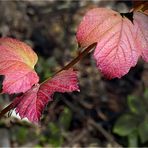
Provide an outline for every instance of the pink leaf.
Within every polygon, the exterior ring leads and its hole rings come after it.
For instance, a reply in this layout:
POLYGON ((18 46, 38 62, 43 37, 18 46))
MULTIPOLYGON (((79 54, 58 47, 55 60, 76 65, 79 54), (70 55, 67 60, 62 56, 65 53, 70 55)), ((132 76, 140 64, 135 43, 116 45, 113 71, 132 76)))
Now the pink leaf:
POLYGON ((26 44, 22 42, 15 39, 7 38, 0 38, 0 75, 4 75, 5 77, 3 83, 3 93, 10 93, 8 94, 24 92, 31 88, 33 85, 37 83, 39 79, 35 71, 34 70, 34 65, 36 64, 37 60, 37 56, 33 50, 26 44))
POLYGON ((141 51, 142 58, 147 62, 148 62, 148 16, 145 14, 138 12, 134 12, 134 29, 136 32, 135 39, 137 44, 137 48, 141 51))
POLYGON ((30 90, 25 93, 20 97, 16 98, 13 103, 14 106, 16 106, 16 112, 19 113, 20 117, 23 118, 27 117, 30 121, 35 123, 39 121, 42 112, 47 103, 52 100, 52 96, 55 92, 59 92, 63 93, 66 92, 79 91, 78 85, 76 72, 71 69, 63 71, 62 72, 58 74, 54 77, 53 78, 46 81, 42 84, 41 85, 37 84, 30 89, 30 90))
MULTIPOLYGON (((107 78, 113 78, 117 77, 119 78, 126 74, 127 74, 131 67, 135 66, 139 57, 142 49, 139 42, 137 45, 138 40, 140 40, 142 45, 143 43, 146 48, 147 44, 147 41, 143 40, 144 36, 146 36, 147 32, 146 33, 143 37, 136 37, 139 39, 135 40, 135 36, 137 36, 141 35, 141 30, 145 30, 147 21, 142 19, 147 19, 144 17, 139 19, 139 21, 144 21, 144 22, 137 24, 133 25, 133 24, 130 20, 125 17, 123 17, 117 12, 104 8, 97 8, 90 10, 84 17, 78 28, 77 35, 76 35, 78 42, 81 47, 85 47, 97 42, 97 44, 96 48, 94 52, 94 57, 96 61, 97 65, 97 66, 101 71, 107 78), (139 33, 136 32, 135 25, 143 27, 143 29, 140 29, 139 33)), ((143 53, 142 55, 145 60, 146 60, 145 56, 148 55, 147 50, 143 49, 143 53)), ((138 19, 136 15, 136 19, 138 19)))

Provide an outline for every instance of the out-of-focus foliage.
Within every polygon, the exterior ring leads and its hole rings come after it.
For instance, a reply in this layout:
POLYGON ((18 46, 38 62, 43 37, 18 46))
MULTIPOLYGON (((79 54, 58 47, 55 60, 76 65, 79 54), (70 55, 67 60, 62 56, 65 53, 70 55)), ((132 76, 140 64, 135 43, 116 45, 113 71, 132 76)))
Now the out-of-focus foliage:
POLYGON ((137 136, 141 137, 140 138, 141 143, 143 143, 148 142, 148 115, 148 89, 146 89, 144 93, 141 97, 135 96, 131 96, 133 95, 128 96, 128 104, 129 110, 128 112, 123 114, 117 121, 114 127, 114 133, 115 133, 121 136, 127 136, 129 140, 129 145, 132 146, 138 146, 138 138, 137 136), (134 138, 134 145, 131 145, 130 142, 133 141, 134 138))
POLYGON ((49 136, 45 137, 46 136, 41 136, 40 138, 40 142, 41 144, 48 143, 48 146, 53 147, 61 147, 64 141, 64 133, 68 132, 69 126, 70 128, 70 123, 72 119, 72 115, 70 110, 68 109, 70 108, 65 107, 61 114, 58 122, 52 122, 48 123, 47 130, 49 130, 49 136))
POLYGON ((68 109, 70 108, 65 107, 63 112, 62 112, 60 117, 59 118, 59 127, 60 125, 63 130, 68 130, 70 125, 70 123, 72 119, 72 114, 70 110, 68 109))

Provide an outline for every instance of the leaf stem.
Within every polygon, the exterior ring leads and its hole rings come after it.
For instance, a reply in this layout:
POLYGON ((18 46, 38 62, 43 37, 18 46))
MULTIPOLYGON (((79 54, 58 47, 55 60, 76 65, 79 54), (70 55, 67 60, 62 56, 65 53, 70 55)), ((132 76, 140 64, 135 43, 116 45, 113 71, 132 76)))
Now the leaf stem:
POLYGON ((138 141, 137 137, 138 139, 136 131, 133 131, 132 133, 128 135, 128 146, 131 147, 137 147, 138 143, 138 141))
POLYGON ((75 58, 69 63, 61 69, 52 75, 52 76, 48 78, 44 81, 41 83, 40 84, 40 85, 44 83, 50 79, 51 79, 51 77, 52 77, 64 70, 67 70, 72 67, 76 64, 85 56, 89 53, 92 49, 93 48, 98 44, 96 43, 94 43, 92 44, 86 48, 75 58))
POLYGON ((14 108, 13 103, 10 104, 6 107, 0 112, 0 118, 4 115, 9 111, 14 108))

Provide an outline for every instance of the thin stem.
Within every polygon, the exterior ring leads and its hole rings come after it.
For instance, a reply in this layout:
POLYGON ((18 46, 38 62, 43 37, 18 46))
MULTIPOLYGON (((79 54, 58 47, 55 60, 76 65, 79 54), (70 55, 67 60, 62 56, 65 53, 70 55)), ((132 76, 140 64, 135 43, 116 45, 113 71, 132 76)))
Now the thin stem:
POLYGON ((9 111, 14 108, 13 103, 10 104, 0 112, 0 118, 4 115, 9 111))
MULTIPOLYGON (((95 47, 97 43, 94 43, 92 44, 83 50, 78 56, 65 66, 54 74, 53 75, 52 77, 64 70, 67 70, 72 67, 76 64, 85 56, 89 53, 92 49, 93 48, 95 47)), ((42 84, 52 78, 50 76, 49 78, 42 82, 41 84, 42 84)))
POLYGON ((85 49, 74 59, 68 64, 62 68, 62 69, 55 73, 56 74, 64 70, 66 70, 72 67, 78 62, 85 56, 91 51, 89 50, 93 50, 91 49, 96 46, 97 43, 94 43, 92 44, 85 49))
POLYGON ((116 147, 121 148, 123 147, 120 145, 115 141, 113 136, 104 129, 101 125, 96 123, 93 119, 90 118, 88 121, 88 123, 89 123, 93 126, 104 135, 105 138, 116 147))

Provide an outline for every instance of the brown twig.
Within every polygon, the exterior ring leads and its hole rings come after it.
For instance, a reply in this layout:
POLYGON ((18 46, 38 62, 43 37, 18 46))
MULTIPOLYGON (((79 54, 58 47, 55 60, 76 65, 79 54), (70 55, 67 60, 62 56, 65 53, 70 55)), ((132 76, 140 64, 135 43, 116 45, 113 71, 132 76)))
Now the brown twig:
POLYGON ((112 135, 107 132, 100 124, 97 124, 94 120, 90 118, 88 121, 88 123, 89 123, 98 130, 98 131, 102 133, 105 138, 113 145, 116 147, 121 148, 122 146, 117 143, 114 139, 112 135))
POLYGON ((78 62, 92 50, 97 44, 98 43, 94 43, 92 44, 85 49, 74 59, 68 64, 62 68, 62 69, 55 73, 56 74, 64 70, 66 70, 72 67, 78 62))
POLYGON ((91 51, 97 44, 98 43, 94 43, 92 44, 83 50, 78 56, 65 66, 54 74, 53 75, 53 76, 47 79, 40 84, 42 84, 50 79, 57 74, 64 70, 67 70, 72 67, 77 63, 91 51))
POLYGON ((0 112, 0 118, 4 115, 9 111, 14 108, 12 103, 10 104, 0 112))

